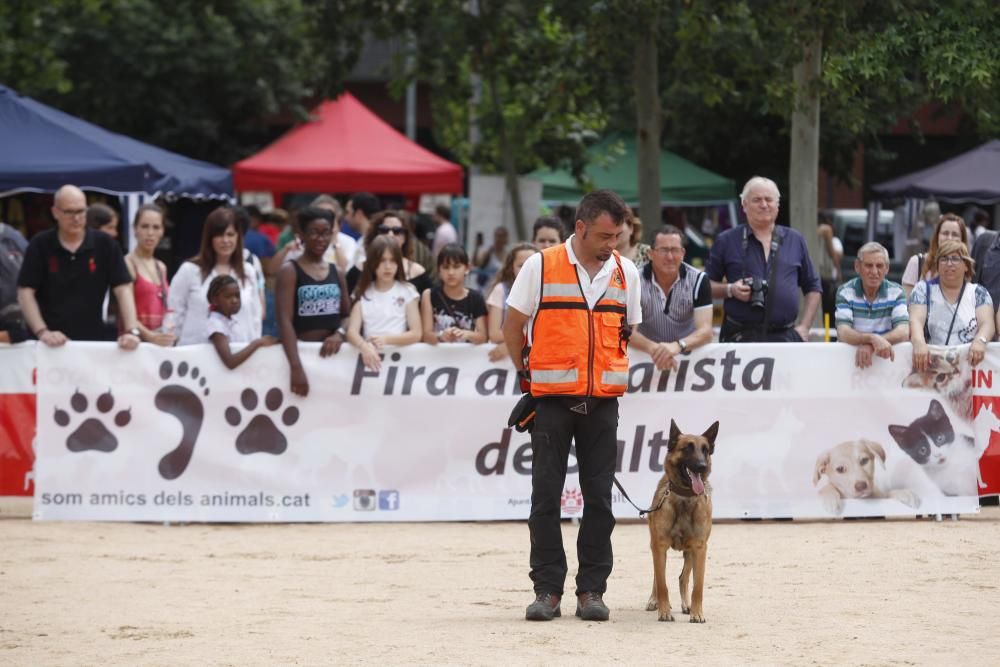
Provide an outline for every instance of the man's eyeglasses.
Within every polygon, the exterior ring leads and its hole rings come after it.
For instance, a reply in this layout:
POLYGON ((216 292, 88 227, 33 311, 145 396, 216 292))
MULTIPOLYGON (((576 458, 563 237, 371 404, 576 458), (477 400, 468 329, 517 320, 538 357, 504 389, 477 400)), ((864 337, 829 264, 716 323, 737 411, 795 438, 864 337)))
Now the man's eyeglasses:
POLYGON ((65 215, 73 217, 78 217, 86 214, 86 208, 80 209, 65 209, 58 207, 55 208, 65 215))
POLYGON ((964 257, 957 255, 950 255, 938 258, 938 264, 958 264, 964 262, 964 257))
POLYGON ((652 249, 652 252, 659 254, 661 256, 665 256, 670 254, 677 255, 682 254, 685 250, 682 248, 673 248, 659 247, 652 249))
POLYGON ((376 228, 377 234, 393 234, 398 236, 402 236, 406 234, 406 229, 402 227, 392 227, 381 225, 376 228))

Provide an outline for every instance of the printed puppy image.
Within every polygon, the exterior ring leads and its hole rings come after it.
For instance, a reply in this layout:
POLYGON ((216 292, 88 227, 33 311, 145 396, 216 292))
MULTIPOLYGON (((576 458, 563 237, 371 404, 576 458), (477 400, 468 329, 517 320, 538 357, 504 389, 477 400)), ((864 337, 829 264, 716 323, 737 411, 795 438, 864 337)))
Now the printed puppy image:
POLYGON ((954 348, 930 347, 928 368, 923 372, 912 371, 903 381, 902 386, 908 388, 926 389, 934 391, 947 400, 958 417, 971 420, 971 396, 972 392, 971 379, 961 377, 961 357, 958 349, 954 348))
POLYGON ((683 565, 679 580, 683 614, 690 614, 691 623, 704 623, 703 599, 707 543, 712 527, 711 488, 708 483, 719 422, 715 422, 701 435, 682 434, 671 419, 667 454, 663 465, 664 473, 657 487, 648 517, 654 574, 653 588, 646 607, 647 611, 658 610, 658 621, 673 621, 666 580, 667 551, 672 548, 683 552, 683 565), (688 586, 693 571, 694 578, 693 594, 689 599, 688 586))
POLYGON ((842 515, 844 499, 876 499, 893 498, 910 507, 920 507, 920 497, 908 489, 886 489, 884 464, 886 457, 883 447, 875 442, 862 439, 843 442, 825 451, 817 458, 813 479, 814 486, 818 484, 824 474, 829 482, 818 492, 828 513, 842 515))

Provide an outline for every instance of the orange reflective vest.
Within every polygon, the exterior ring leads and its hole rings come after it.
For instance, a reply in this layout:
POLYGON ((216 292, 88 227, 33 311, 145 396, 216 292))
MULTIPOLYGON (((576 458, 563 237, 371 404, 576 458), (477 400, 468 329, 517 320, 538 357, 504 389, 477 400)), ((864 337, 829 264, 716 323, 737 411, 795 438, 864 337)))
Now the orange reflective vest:
POLYGON ((622 327, 626 324, 626 282, 618 252, 613 252, 618 267, 613 272, 607 289, 591 310, 580 285, 575 265, 571 263, 565 243, 542 250, 542 274, 540 303, 533 323, 532 340, 528 363, 532 396, 583 396, 606 398, 621 396, 627 388, 629 366, 626 341, 621 336, 622 327))

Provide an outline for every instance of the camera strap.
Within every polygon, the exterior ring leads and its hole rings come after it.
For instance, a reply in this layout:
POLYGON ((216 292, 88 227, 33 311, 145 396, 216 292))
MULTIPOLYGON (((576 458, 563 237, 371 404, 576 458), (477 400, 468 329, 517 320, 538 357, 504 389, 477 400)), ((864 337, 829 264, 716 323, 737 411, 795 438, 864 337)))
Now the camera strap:
POLYGON ((768 333, 774 299, 773 295, 776 290, 776 279, 778 252, 783 240, 784 230, 776 224, 773 229, 768 260, 768 288, 765 297, 765 301, 764 314, 761 327, 761 342, 765 341, 768 333))

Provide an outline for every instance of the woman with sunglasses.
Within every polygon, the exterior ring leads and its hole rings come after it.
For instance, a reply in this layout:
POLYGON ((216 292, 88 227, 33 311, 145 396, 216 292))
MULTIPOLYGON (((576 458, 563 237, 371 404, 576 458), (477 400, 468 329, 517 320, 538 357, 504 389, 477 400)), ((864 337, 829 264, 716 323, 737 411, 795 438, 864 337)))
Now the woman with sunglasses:
MULTIPOLYGON (((374 215, 363 238, 361 253, 366 253, 374 239, 381 237, 393 240, 400 246, 403 262, 403 272, 406 280, 414 286, 419 294, 432 286, 431 278, 424 267, 413 260, 413 244, 417 242, 413 238, 406 224, 402 213, 394 210, 385 210, 374 215)), ((362 255, 346 276, 349 290, 353 291, 361 274, 366 258, 362 255)))
POLYGON ((928 345, 946 346, 969 345, 968 361, 973 367, 983 360, 987 343, 992 340, 995 332, 994 314, 991 297, 985 288, 972 282, 974 263, 965 244, 958 240, 944 240, 937 247, 936 278, 920 281, 915 285, 909 301, 910 334, 913 351, 913 369, 921 372, 928 368, 929 358, 928 345))

